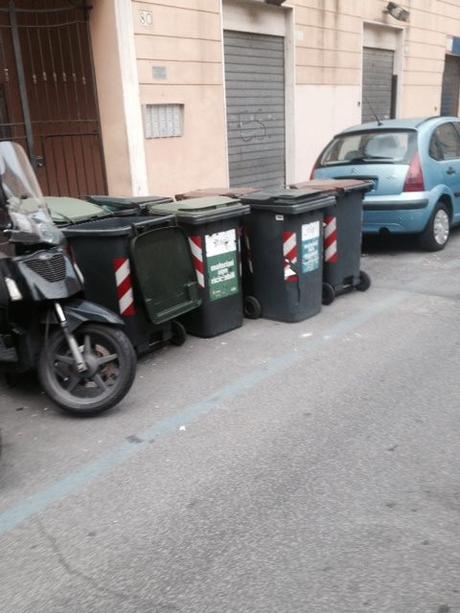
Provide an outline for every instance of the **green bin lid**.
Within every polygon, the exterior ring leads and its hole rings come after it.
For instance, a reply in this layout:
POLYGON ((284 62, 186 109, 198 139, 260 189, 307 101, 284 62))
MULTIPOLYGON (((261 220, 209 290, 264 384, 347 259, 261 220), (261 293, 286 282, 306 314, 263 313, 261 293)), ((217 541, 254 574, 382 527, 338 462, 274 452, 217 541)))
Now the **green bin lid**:
POLYGON ((48 196, 45 198, 53 220, 56 224, 63 225, 69 225, 75 223, 107 216, 107 211, 99 206, 80 199, 69 197, 54 197, 48 196))
POLYGON ((136 236, 131 243, 131 254, 137 280, 150 321, 156 325, 169 321, 200 306, 199 288, 196 275, 190 253, 189 245, 184 230, 176 226, 158 228, 151 232, 142 233, 136 236))
POLYGON ((219 196, 194 198, 177 202, 173 202, 151 206, 149 206, 149 211, 156 214, 161 213, 167 213, 175 215, 178 221, 191 224, 196 225, 229 218, 237 218, 250 212, 249 206, 243 204, 237 199, 219 196))

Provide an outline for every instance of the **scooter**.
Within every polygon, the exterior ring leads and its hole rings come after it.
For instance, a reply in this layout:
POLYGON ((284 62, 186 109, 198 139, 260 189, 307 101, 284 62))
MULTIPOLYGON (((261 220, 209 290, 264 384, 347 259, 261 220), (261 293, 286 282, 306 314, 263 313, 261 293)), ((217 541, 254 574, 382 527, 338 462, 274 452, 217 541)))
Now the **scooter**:
POLYGON ((6 240, 2 245, 0 238, 0 373, 22 373, 36 368, 42 388, 54 402, 67 412, 82 415, 94 415, 106 410, 121 401, 133 384, 136 370, 136 357, 133 347, 122 329, 124 324, 120 317, 104 307, 84 300, 82 274, 66 248, 64 236, 52 220, 34 172, 22 147, 13 142, 0 142, 0 227, 6 240))

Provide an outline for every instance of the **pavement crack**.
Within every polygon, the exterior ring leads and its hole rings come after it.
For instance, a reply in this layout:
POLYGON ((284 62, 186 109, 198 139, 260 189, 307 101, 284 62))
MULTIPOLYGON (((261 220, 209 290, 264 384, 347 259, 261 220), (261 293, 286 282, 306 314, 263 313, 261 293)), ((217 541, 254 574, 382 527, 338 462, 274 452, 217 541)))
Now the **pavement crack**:
POLYGON ((113 597, 120 601, 138 606, 140 605, 152 607, 152 611, 158 611, 159 613, 166 610, 171 610, 180 611, 175 605, 160 604, 121 592, 112 589, 102 585, 92 577, 75 567, 69 563, 61 549, 57 540, 45 527, 40 518, 35 518, 38 529, 43 538, 48 542, 50 547, 59 563, 69 576, 78 578, 88 584, 100 594, 113 597))

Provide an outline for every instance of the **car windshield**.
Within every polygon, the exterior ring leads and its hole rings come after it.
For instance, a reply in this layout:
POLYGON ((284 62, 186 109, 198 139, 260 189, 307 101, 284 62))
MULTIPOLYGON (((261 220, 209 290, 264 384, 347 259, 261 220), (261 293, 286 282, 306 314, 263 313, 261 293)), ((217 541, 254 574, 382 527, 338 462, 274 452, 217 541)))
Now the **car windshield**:
POLYGON ((8 215, 11 222, 11 241, 33 244, 41 243, 58 244, 62 241, 62 234, 55 225, 52 220, 33 169, 22 147, 16 143, 8 142, 0 142, 0 178, 4 195, 6 199, 6 206, 8 215))
POLYGON ((413 156, 416 145, 416 131, 397 131, 377 130, 358 133, 343 134, 335 137, 323 153, 320 162, 320 166, 355 164, 387 163, 392 164, 409 164, 413 156))

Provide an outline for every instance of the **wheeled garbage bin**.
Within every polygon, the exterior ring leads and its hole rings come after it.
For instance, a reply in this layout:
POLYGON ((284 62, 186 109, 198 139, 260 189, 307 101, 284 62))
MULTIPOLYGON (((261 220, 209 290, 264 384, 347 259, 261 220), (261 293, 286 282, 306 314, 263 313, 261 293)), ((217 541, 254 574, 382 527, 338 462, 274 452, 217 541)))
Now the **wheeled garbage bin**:
POLYGON ((213 337, 242 326, 243 320, 243 313, 240 262, 241 262, 240 244, 240 231, 243 217, 249 213, 249 207, 241 204, 239 200, 216 196, 181 201, 167 204, 151 206, 150 211, 154 214, 164 213, 175 214, 178 223, 187 233, 192 251, 202 304, 199 309, 184 316, 180 320, 191 334, 201 337, 213 337))
POLYGON ((337 204, 333 209, 326 211, 325 218, 324 270, 323 279, 322 300, 324 305, 332 304, 336 296, 354 288, 360 291, 365 291, 372 285, 369 275, 360 269, 361 259, 363 198, 365 193, 372 188, 372 182, 357 180, 337 179, 339 180, 315 180, 290 186, 294 188, 317 190, 323 190, 335 193, 337 204))
POLYGON ((241 199, 251 206, 251 213, 245 221, 243 270, 244 288, 244 307, 246 316, 254 319, 260 316, 283 322, 297 322, 316 315, 321 309, 322 274, 323 268, 323 223, 324 211, 335 204, 335 197, 317 191, 307 190, 280 190, 267 192, 259 192, 241 199))
POLYGON ((107 212, 119 215, 127 215, 148 214, 148 209, 150 205, 172 202, 172 199, 168 197, 156 196, 155 195, 142 197, 115 197, 103 195, 91 195, 87 197, 87 201, 104 208, 107 212))
POLYGON ((190 250, 185 233, 176 224, 173 216, 167 214, 154 217, 112 217, 66 227, 63 231, 68 240, 71 251, 84 277, 84 289, 88 299, 103 305, 120 314, 125 324, 125 330, 137 352, 141 354, 151 349, 158 343, 168 341, 178 345, 186 339, 183 326, 176 321, 178 317, 198 307, 201 302, 190 250))

